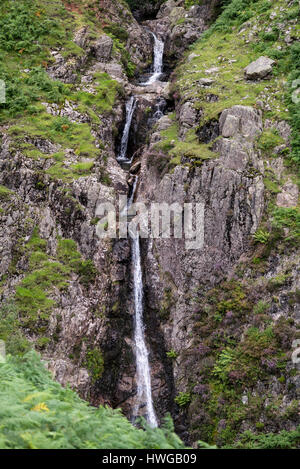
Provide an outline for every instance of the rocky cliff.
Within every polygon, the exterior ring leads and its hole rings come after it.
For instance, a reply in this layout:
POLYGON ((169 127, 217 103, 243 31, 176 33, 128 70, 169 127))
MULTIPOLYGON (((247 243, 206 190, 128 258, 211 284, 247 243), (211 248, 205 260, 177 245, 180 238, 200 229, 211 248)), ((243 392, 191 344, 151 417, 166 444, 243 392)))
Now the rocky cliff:
POLYGON ((23 1, 15 5, 3 2, 0 38, 0 77, 6 83, 6 103, 0 104, 0 234, 1 240, 0 285, 2 325, 0 331, 10 353, 21 353, 33 346, 40 351, 54 377, 64 385, 68 383, 94 405, 106 403, 130 415, 136 390, 134 357, 131 255, 129 240, 99 239, 96 234, 98 203, 116 203, 117 196, 130 193, 134 174, 139 176, 136 199, 143 202, 204 203, 204 248, 187 250, 183 239, 145 239, 141 241, 144 279, 146 336, 150 352, 154 404, 159 418, 171 411, 179 435, 194 446, 199 438, 222 446, 235 444, 242 432, 264 433, 294 430, 299 423, 299 365, 292 362, 293 343, 299 333, 299 253, 298 142, 299 118, 297 86, 299 59, 297 17, 299 10, 297 2, 274 1, 188 2, 171 0, 134 11, 137 21, 124 1, 23 1), (138 99, 132 123, 128 151, 134 162, 128 172, 116 162, 125 116, 125 101, 134 94, 138 99), (152 30, 164 43, 165 77, 145 89, 138 80, 151 67, 153 48, 152 30), (157 108, 165 115, 157 119, 157 108))

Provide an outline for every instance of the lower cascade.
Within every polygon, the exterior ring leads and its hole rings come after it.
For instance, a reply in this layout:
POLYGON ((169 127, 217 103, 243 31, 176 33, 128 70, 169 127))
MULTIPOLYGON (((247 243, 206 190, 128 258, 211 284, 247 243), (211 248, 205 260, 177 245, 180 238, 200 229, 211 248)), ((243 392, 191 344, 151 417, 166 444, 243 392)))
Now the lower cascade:
POLYGON ((140 240, 138 236, 132 238, 132 258, 134 277, 134 296, 135 318, 135 331, 134 335, 136 354, 137 380, 137 390, 136 403, 133 415, 133 418, 138 415, 140 408, 143 413, 143 407, 145 406, 146 414, 145 416, 150 426, 157 427, 158 425, 153 404, 151 386, 151 380, 150 367, 147 347, 145 342, 145 338, 143 318, 143 285, 140 250, 140 240))

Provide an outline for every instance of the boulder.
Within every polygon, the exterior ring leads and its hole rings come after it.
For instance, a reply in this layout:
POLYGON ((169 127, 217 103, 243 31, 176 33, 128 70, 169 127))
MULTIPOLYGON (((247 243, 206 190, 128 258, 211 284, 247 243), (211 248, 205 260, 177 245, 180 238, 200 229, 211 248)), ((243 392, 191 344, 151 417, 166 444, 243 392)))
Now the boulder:
POLYGON ((99 39, 97 39, 93 46, 94 53, 98 61, 109 61, 111 58, 112 50, 113 46, 113 42, 112 38, 106 35, 102 35, 99 39))
POLYGON ((277 195, 277 206, 287 208, 296 207, 298 202, 298 196, 299 194, 297 185, 293 183, 289 180, 284 185, 282 189, 282 192, 277 195))
POLYGON ((75 45, 76 43, 79 47, 83 48, 86 46, 88 39, 88 27, 86 26, 84 26, 75 32, 74 39, 75 45))
POLYGON ((244 137, 253 138, 262 131, 262 114, 260 110, 256 110, 249 106, 236 105, 231 108, 225 109, 221 114, 219 123, 220 125, 220 132, 223 137, 231 137, 238 133, 244 137))
POLYGON ((272 67, 275 63, 275 61, 267 57, 261 56, 255 61, 249 64, 244 70, 245 76, 246 78, 251 80, 260 79, 267 77, 272 71, 272 67))

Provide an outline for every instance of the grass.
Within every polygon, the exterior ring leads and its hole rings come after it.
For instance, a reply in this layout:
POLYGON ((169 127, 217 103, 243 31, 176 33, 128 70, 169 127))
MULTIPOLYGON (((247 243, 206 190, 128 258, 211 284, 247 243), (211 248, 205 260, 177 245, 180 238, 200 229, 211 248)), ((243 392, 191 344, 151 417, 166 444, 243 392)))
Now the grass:
POLYGON ((21 250, 28 260, 28 270, 21 282, 17 285, 14 300, 21 326, 25 326, 37 332, 41 325, 46 325, 52 310, 56 305, 56 301, 53 297, 54 291, 67 289, 72 275, 76 275, 81 283, 87 288, 95 279, 97 272, 95 267, 92 261, 82 259, 81 254, 78 252, 76 243, 70 239, 59 238, 58 243, 56 256, 50 257, 47 253, 46 247, 47 243, 44 239, 40 238, 39 233, 37 228, 35 228, 29 241, 25 244, 21 250))
MULTIPOLYGON (((266 12, 271 8, 270 2, 261 1, 253 2, 242 0, 233 0, 227 7, 212 27, 189 50, 197 55, 187 64, 180 66, 177 70, 177 93, 186 100, 191 99, 196 103, 195 107, 204 110, 200 126, 218 116, 222 110, 238 104, 255 106, 258 99, 264 101, 264 96, 268 94, 268 104, 272 110, 267 112, 268 117, 284 119, 289 118, 283 90, 286 84, 286 77, 291 67, 291 48, 285 44, 283 35, 277 33, 269 36, 262 35, 269 25, 274 26, 266 12), (261 55, 268 55, 276 60, 277 64, 270 80, 258 82, 245 82, 243 68, 261 55), (215 82, 207 88, 201 88, 198 83, 199 78, 212 78, 215 82), (249 38, 250 30, 255 24, 259 35, 249 38), (204 71, 217 66, 218 71, 208 74, 204 71), (214 95, 219 98, 214 102, 208 101, 210 95, 214 95), (241 24, 248 20, 251 26, 245 26, 241 32, 241 24), (276 47, 281 47, 280 52, 276 47)), ((272 2, 272 11, 275 11, 286 4, 281 1, 272 2)))
POLYGON ((95 90, 94 94, 83 91, 78 91, 70 95, 70 100, 77 104, 78 106, 77 110, 83 114, 89 115, 96 124, 100 122, 98 115, 100 115, 111 113, 117 97, 122 91, 120 84, 115 80, 114 80, 106 73, 97 73, 94 74, 93 81, 95 90))
POLYGON ((10 198, 12 194, 12 191, 6 187, 2 185, 0 185, 0 200, 6 200, 10 198))
POLYGON ((218 155, 211 150, 212 144, 206 144, 200 143, 194 129, 189 130, 186 134, 184 140, 179 139, 179 128, 178 123, 174 120, 174 116, 170 115, 173 118, 173 122, 167 129, 160 132, 161 136, 161 140, 156 144, 156 148, 169 155, 170 158, 169 163, 169 168, 181 164, 183 158, 184 159, 194 165, 201 165, 203 160, 214 158, 218 155))

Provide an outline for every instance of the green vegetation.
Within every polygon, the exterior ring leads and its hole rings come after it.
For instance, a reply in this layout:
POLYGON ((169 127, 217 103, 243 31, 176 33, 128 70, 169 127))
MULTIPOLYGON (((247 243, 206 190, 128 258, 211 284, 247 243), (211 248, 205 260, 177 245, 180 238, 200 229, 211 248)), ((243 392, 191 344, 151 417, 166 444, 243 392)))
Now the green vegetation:
MULTIPOLYGON (((80 177, 91 175, 93 164, 85 159, 100 157, 102 144, 98 149, 91 133, 94 125, 99 125, 101 115, 111 113, 117 97, 122 91, 121 86, 106 73, 94 73, 92 85, 95 91, 89 93, 82 90, 78 84, 65 84, 48 76, 47 69, 54 64, 55 60, 51 54, 51 50, 59 50, 70 69, 76 74, 76 61, 84 54, 83 50, 73 42, 74 31, 84 25, 89 27, 89 39, 93 40, 103 33, 102 24, 96 16, 90 14, 94 7, 94 0, 86 0, 84 9, 82 4, 78 4, 73 12, 62 0, 51 0, 10 2, 6 0, 0 6, 0 79, 5 81, 6 89, 6 103, 0 104, 0 120, 11 123, 10 134, 14 136, 11 151, 20 150, 29 158, 37 160, 44 158, 55 160, 47 172, 53 178, 69 182, 80 177), (66 100, 80 113, 87 116, 90 124, 72 123, 65 117, 55 117, 47 113, 42 102, 48 102, 59 108, 63 107, 66 100), (34 140, 36 137, 48 140, 63 147, 52 154, 45 153, 35 146, 34 140), (72 148, 78 157, 78 162, 72 165, 65 165, 64 150, 72 148)), ((129 74, 133 72, 133 66, 123 43, 113 35, 114 47, 125 64, 129 74)), ((112 27, 112 33, 124 40, 126 34, 121 27, 112 27)), ((102 183, 110 184, 109 178, 102 177, 102 183)))
POLYGON ((245 449, 295 449, 299 448, 300 442, 300 425, 296 430, 288 432, 284 430, 277 434, 271 433, 256 435, 249 431, 244 432, 239 438, 237 442, 232 446, 226 448, 245 449))
POLYGON ((0 200, 6 200, 10 198, 12 194, 12 191, 6 187, 2 185, 0 185, 0 200))
MULTIPOLYGON (((289 89, 288 100, 290 115, 290 122, 292 129, 292 158, 299 167, 300 165, 300 115, 299 102, 293 98, 295 92, 300 86, 300 44, 299 42, 292 45, 291 50, 291 66, 292 70, 289 76, 289 89)), ((299 12, 299 5, 298 7, 298 14, 299 12)), ((298 94, 298 101, 299 99, 299 92, 298 94)))
POLYGON ((179 392, 179 394, 174 398, 176 405, 177 403, 180 407, 184 407, 186 406, 190 403, 191 399, 191 394, 188 392, 179 392))
POLYGON ((72 274, 78 275, 80 282, 87 288, 94 280, 97 272, 92 260, 83 260, 74 241, 69 239, 59 239, 58 244, 56 257, 48 257, 46 250, 46 241, 39 237, 38 229, 35 228, 30 239, 24 246, 23 250, 28 259, 28 264, 29 270, 16 289, 15 302, 21 326, 25 326, 35 331, 43 331, 47 323, 52 309, 56 306, 56 302, 52 297, 55 289, 62 290, 67 289, 72 274))
POLYGON ((275 147, 280 145, 280 144, 284 143, 284 140, 278 135, 278 131, 277 131, 273 129, 268 129, 263 131, 259 138, 258 143, 258 148, 264 152, 264 155, 268 155, 270 156, 272 155, 272 151, 275 147))
POLYGON ((288 230, 288 234, 284 237, 286 241, 292 241, 296 243, 299 242, 300 234, 300 212, 299 208, 295 207, 296 208, 290 208, 276 207, 272 214, 273 219, 272 220, 273 227, 281 230, 285 228, 288 230))
POLYGON ((5 341, 6 347, 6 352, 12 354, 23 354, 28 351, 31 347, 21 330, 18 318, 18 311, 14 303, 3 303, 0 309, 0 339, 5 341))
POLYGON ((173 425, 170 418, 166 418, 161 429, 151 429, 146 425, 144 430, 133 427, 120 411, 105 407, 94 408, 90 406, 68 388, 62 388, 58 383, 53 381, 41 362, 39 356, 33 352, 29 352, 22 358, 8 356, 7 363, 0 364, 0 416, 1 420, 0 437, 0 449, 15 449, 19 448, 30 449, 70 449, 74 448, 87 449, 108 449, 119 448, 128 449, 133 448, 140 449, 144 448, 159 449, 184 448, 184 445, 174 433, 173 425))
POLYGON ((255 242, 263 244, 267 243, 270 237, 270 233, 267 231, 262 229, 259 229, 254 233, 253 237, 255 241, 255 242))
MULTIPOLYGON (((237 104, 256 106, 256 100, 263 100, 266 92, 269 97, 268 103, 271 110, 267 112, 267 116, 271 118, 289 119, 289 115, 286 110, 286 104, 283 89, 285 79, 298 56, 295 46, 286 46, 283 33, 271 35, 256 34, 249 39, 251 28, 255 25, 258 31, 264 32, 269 27, 273 26, 267 10, 275 11, 286 4, 280 0, 271 3, 263 0, 252 1, 248 0, 234 0, 225 4, 224 11, 210 28, 189 50, 196 55, 189 61, 177 69, 178 78, 175 88, 175 92, 186 100, 190 98, 197 103, 196 107, 202 110, 202 116, 199 126, 203 125, 213 119, 217 119, 220 112, 224 109, 237 104), (276 59, 276 67, 270 80, 250 83, 244 80, 243 68, 261 55, 266 55, 276 59), (212 85, 204 88, 198 85, 199 79, 210 77, 213 81, 212 85), (204 70, 218 69, 208 74, 204 70), (249 24, 243 25, 244 31, 240 26, 248 20, 249 24), (216 97, 213 101, 209 98, 216 97)), ((262 144, 274 145, 275 135, 272 142, 264 142, 262 136, 262 144)), ((292 106, 297 116, 296 106, 292 106)), ((297 35, 297 29, 292 33, 297 35)))
POLYGON ((166 352, 167 357, 172 359, 176 359, 178 357, 178 353, 173 349, 169 350, 171 351, 166 352))
POLYGON ((103 356, 100 350, 98 349, 92 349, 87 351, 86 358, 86 366, 89 371, 91 374, 93 382, 97 381, 101 376, 104 370, 104 363, 103 356))
POLYGON ((177 122, 175 122, 170 125, 168 129, 161 131, 161 141, 157 143, 156 147, 171 157, 169 161, 169 168, 181 164, 182 160, 189 161, 189 164, 197 166, 202 164, 203 160, 214 158, 218 155, 211 150, 211 145, 200 143, 194 129, 187 132, 185 136, 184 140, 180 140, 178 135, 179 129, 177 122))
POLYGON ((102 115, 111 112, 117 96, 122 93, 122 89, 119 83, 111 78, 107 73, 100 73, 96 72, 93 77, 93 81, 95 89, 95 93, 93 94, 83 91, 77 91, 70 95, 70 100, 78 105, 78 111, 91 117, 95 123, 99 123, 101 121, 97 117, 98 113, 102 115))

